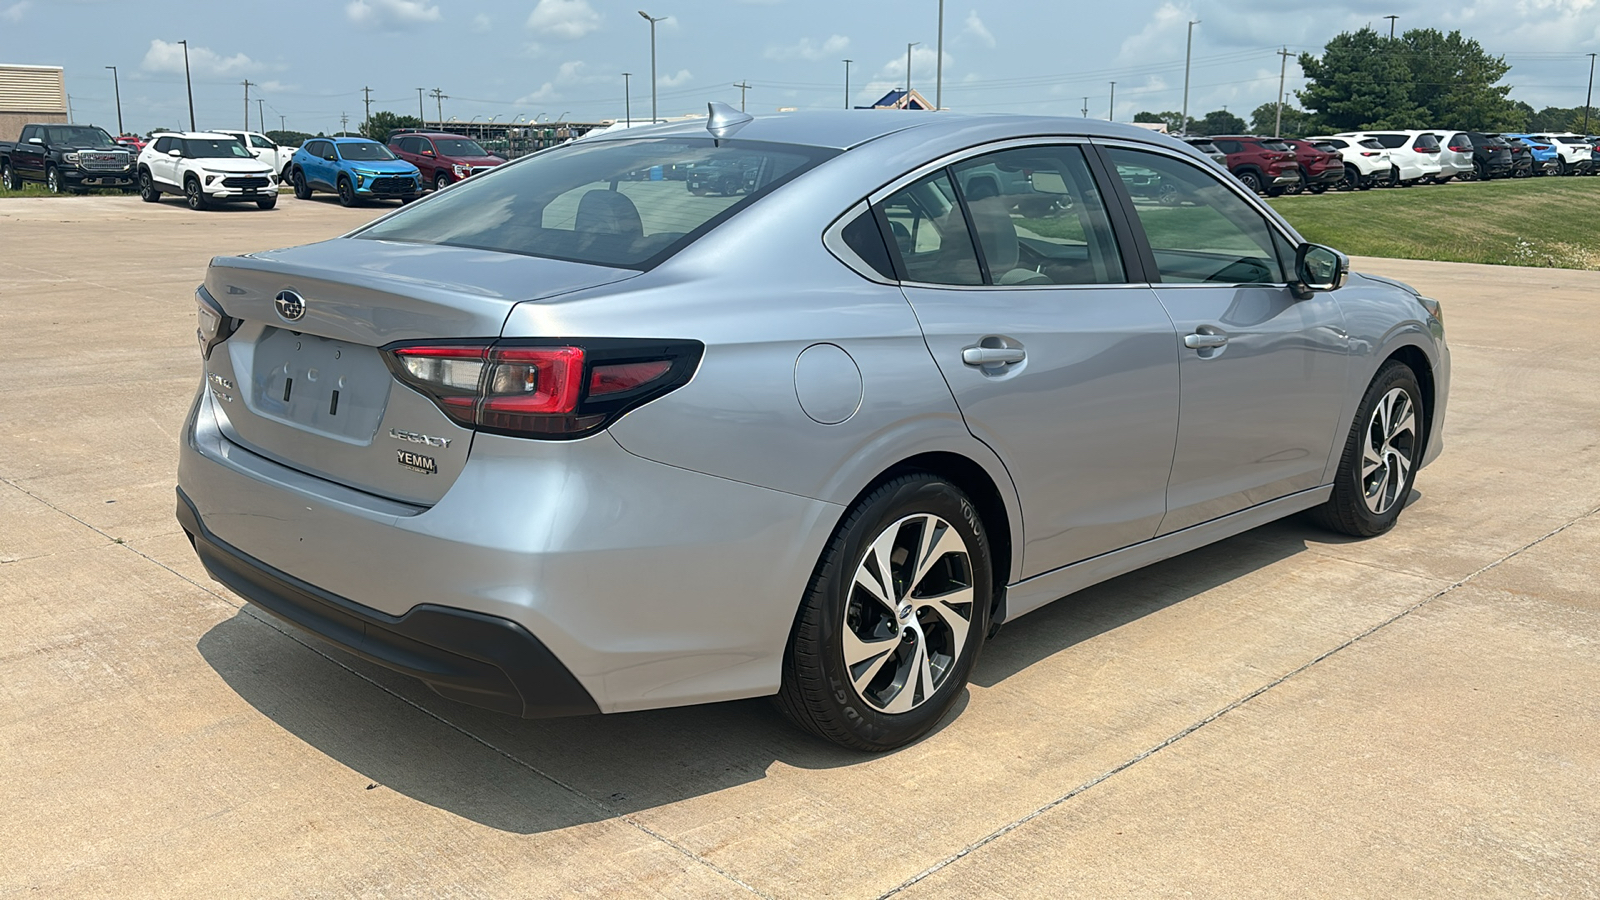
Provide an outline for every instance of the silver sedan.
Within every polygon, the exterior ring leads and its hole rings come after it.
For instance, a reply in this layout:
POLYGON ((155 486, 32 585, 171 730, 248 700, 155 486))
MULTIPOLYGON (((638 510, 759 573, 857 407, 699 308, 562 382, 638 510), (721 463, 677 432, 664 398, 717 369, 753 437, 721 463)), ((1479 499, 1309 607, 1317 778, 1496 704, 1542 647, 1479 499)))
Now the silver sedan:
POLYGON ((769 695, 801 726, 848 747, 880 752, 918 739, 952 708, 995 628, 1093 583, 1301 511, 1348 535, 1377 536, 1395 525, 1419 468, 1439 455, 1450 369, 1439 304, 1394 281, 1351 274, 1341 253, 1311 243, 1190 147, 1144 130, 1085 120, 857 111, 749 117, 714 103, 709 120, 632 129, 556 147, 460 184, 334 241, 213 261, 197 294, 204 373, 181 446, 177 515, 211 575, 245 599, 360 656, 417 677, 450 699, 528 717, 616 712, 769 695))

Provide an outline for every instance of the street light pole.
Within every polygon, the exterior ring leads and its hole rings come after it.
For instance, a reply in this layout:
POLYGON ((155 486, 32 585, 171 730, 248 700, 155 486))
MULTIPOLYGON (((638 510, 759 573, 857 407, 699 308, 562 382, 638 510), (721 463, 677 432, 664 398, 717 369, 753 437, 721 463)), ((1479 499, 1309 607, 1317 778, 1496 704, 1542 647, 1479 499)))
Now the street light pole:
POLYGON ((179 42, 184 48, 186 86, 191 124, 191 131, 197 131, 195 120, 192 92, 192 83, 190 75, 190 68, 187 43, 186 39, 179 42))
POLYGON ((937 55, 936 64, 936 88, 935 111, 942 109, 942 78, 944 5, 944 0, 939 0, 938 7, 938 22, 936 51, 937 55))
POLYGON ((247 79, 243 81, 244 91, 244 120, 243 129, 248 132, 248 116, 249 88, 254 84, 247 79))
POLYGON ((1589 132, 1589 126, 1592 98, 1592 90, 1596 57, 1596 53, 1592 52, 1588 54, 1591 59, 1591 68, 1589 76, 1588 89, 1586 96, 1583 130, 1586 136, 1589 132))
POLYGON ((1395 22, 1399 16, 1396 15, 1389 15, 1382 17, 1390 20, 1390 29, 1389 38, 1394 40, 1395 22))
POLYGON ((625 127, 631 127, 631 89, 630 85, 631 73, 624 71, 623 75, 625 82, 625 127))
POLYGON ((844 108, 848 110, 850 107, 850 66, 853 60, 849 59, 843 60, 845 67, 844 98, 844 108))
POLYGON ((258 98, 258 129, 264 134, 265 130, 264 125, 264 99, 258 98))
POLYGON ((907 62, 906 85, 906 99, 905 97, 906 108, 909 108, 912 85, 911 77, 912 57, 912 49, 916 46, 920 45, 920 42, 912 42, 907 44, 907 62))
MULTIPOLYGON (((122 86, 117 81, 117 67, 113 66, 106 66, 110 71, 110 85, 113 90, 117 91, 117 131, 118 135, 122 135, 122 86)), ((1591 52, 1589 56, 1595 56, 1591 52)))
POLYGON ((1190 70, 1192 58, 1192 35, 1194 26, 1200 24, 1200 20, 1189 20, 1188 25, 1188 36, 1186 46, 1186 53, 1183 97, 1181 111, 1180 132, 1187 133, 1189 119, 1187 115, 1190 81, 1190 70))
POLYGON ((1110 81, 1110 98, 1108 110, 1108 121, 1115 121, 1115 91, 1116 81, 1110 81))
POLYGON ((1278 102, 1274 137, 1281 137, 1281 124, 1283 115, 1286 69, 1286 65, 1289 55, 1286 46, 1277 53, 1281 56, 1280 65, 1280 88, 1278 102))
POLYGON ((652 125, 658 119, 657 95, 656 31, 656 24, 669 17, 653 17, 639 9, 638 14, 650 23, 651 49, 651 73, 652 125))

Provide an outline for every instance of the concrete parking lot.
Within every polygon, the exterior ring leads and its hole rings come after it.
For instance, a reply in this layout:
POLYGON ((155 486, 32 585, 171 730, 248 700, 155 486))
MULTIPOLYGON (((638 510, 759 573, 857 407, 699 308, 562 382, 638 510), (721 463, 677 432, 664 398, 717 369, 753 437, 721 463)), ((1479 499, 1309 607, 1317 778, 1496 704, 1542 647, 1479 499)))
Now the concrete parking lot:
POLYGON ((526 722, 466 708, 279 624, 207 579, 173 518, 177 434, 198 378, 192 291, 209 257, 330 238, 380 213, 322 200, 194 213, 178 204, 96 197, 0 200, 0 816, 0 896, 941 897, 1135 896, 1600 897, 1600 356, 1600 273, 1360 259, 1357 267, 1409 281, 1442 300, 1456 368, 1442 460, 1420 473, 1415 499, 1392 534, 1364 542, 1337 538, 1293 518, 1074 595, 1006 627, 985 651, 959 716, 910 749, 877 758, 848 753, 802 735, 761 700, 608 717, 526 722))

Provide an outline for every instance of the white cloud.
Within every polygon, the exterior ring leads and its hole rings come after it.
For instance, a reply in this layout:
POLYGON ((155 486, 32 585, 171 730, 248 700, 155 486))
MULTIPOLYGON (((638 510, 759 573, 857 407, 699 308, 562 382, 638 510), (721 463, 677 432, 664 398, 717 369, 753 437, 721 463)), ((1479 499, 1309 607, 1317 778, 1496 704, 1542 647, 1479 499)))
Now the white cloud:
POLYGON ((1175 46, 1180 54, 1183 49, 1187 24, 1191 18, 1190 11, 1171 2, 1164 2, 1140 31, 1126 38, 1121 45, 1117 59, 1148 61, 1152 59, 1170 58, 1175 46))
POLYGON ((346 14, 350 21, 360 26, 382 30, 397 30, 440 20, 442 16, 438 7, 428 5, 422 0, 352 0, 346 7, 346 14))
POLYGON ((601 21, 600 17, 590 6, 587 0, 540 0, 526 22, 527 27, 541 33, 546 33, 569 40, 580 38, 598 29, 601 21))
POLYGON ((0 19, 11 22, 20 22, 26 12, 32 5, 31 0, 22 0, 13 4, 0 11, 0 19))
POLYGON ((977 39, 990 49, 995 48, 997 43, 995 38, 982 21, 976 10, 971 10, 965 22, 964 31, 977 39))
MULTIPOLYGON (((229 76, 239 74, 247 74, 261 70, 263 66, 242 53, 225 57, 205 47, 190 46, 188 50, 189 67, 193 74, 212 76, 229 76)), ((141 68, 150 72, 181 74, 185 71, 185 52, 182 44, 154 39, 141 63, 141 68)))
POLYGON ((768 47, 764 54, 767 59, 782 60, 798 59, 813 61, 832 58, 845 51, 850 43, 849 38, 835 33, 820 43, 815 42, 809 38, 802 38, 794 44, 783 46, 768 47))
POLYGON ((477 33, 488 33, 492 28, 492 21, 488 15, 480 13, 473 17, 472 22, 472 30, 477 33))
POLYGON ((662 75, 658 76, 658 87, 673 88, 684 84, 693 79, 692 74, 686 69, 681 69, 675 74, 662 75))
POLYGON ((525 105, 542 103, 561 98, 559 93, 552 82, 545 82, 540 88, 533 92, 523 96, 514 101, 514 105, 525 105))

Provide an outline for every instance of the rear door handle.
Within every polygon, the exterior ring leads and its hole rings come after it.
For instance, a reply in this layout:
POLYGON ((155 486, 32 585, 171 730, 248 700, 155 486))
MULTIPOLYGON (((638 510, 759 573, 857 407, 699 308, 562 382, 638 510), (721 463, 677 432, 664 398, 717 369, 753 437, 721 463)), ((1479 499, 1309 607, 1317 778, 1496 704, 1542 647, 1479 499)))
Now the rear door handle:
POLYGON ((962 359, 965 364, 971 366, 991 366, 1023 362, 1026 356, 1025 350, 1021 348, 999 348, 974 346, 962 349, 962 359))
POLYGON ((1228 336, 1221 334, 1192 333, 1184 337, 1184 343, 1187 348, 1194 349, 1212 349, 1225 346, 1228 341, 1228 336))

